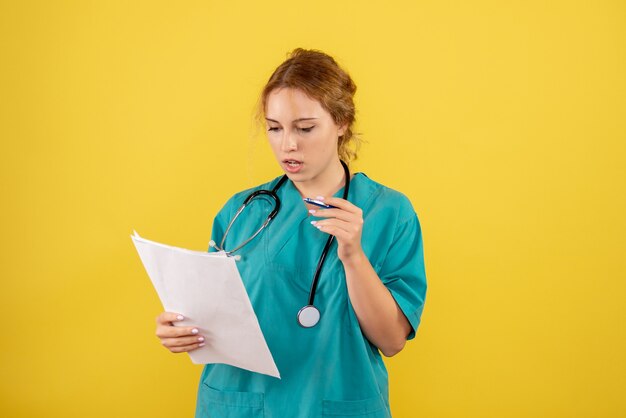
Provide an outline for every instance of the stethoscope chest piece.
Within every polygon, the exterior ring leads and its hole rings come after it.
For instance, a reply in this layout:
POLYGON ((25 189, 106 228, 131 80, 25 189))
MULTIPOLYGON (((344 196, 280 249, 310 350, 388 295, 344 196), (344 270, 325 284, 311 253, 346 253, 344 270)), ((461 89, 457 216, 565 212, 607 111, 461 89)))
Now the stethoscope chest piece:
POLYGON ((299 325, 305 328, 310 328, 315 326, 319 322, 320 318, 320 312, 314 305, 308 305, 301 308, 297 315, 297 318, 299 325))

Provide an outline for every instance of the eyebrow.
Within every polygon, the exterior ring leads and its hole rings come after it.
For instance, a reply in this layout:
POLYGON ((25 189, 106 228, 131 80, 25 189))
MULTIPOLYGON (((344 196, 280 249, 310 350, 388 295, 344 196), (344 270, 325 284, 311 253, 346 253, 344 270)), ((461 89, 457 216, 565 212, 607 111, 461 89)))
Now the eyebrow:
MULTIPOLYGON (((311 120, 315 120, 319 118, 312 117, 310 118, 299 118, 293 121, 293 122, 297 122, 311 120)), ((276 123, 281 123, 277 121, 269 118, 264 118, 268 121, 276 123)))

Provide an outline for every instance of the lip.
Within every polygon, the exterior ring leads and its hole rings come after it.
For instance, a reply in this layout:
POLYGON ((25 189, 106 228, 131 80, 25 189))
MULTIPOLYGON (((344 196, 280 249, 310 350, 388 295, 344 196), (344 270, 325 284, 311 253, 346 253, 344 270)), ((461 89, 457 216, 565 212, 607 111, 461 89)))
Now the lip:
POLYGON ((281 164, 284 170, 289 173, 295 173, 299 172, 302 168, 303 166, 303 162, 299 160, 291 158, 287 159, 283 159, 281 164), (292 161, 299 163, 296 167, 292 166, 287 162, 292 161))

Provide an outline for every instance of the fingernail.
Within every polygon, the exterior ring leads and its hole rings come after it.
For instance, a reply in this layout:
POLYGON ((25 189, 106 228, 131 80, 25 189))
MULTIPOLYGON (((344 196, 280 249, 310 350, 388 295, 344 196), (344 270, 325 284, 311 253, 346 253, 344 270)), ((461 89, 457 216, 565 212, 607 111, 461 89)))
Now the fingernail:
POLYGON ((312 209, 308 211, 310 212, 309 213, 313 214, 314 212, 315 214, 316 210, 312 209))
POLYGON ((312 225, 316 225, 317 223, 317 221, 312 221, 310 222, 312 225))
POLYGON ((199 347, 201 347, 205 346, 205 343, 201 343, 200 342, 199 347))
POLYGON ((199 337, 198 340, 199 341, 201 342, 204 341, 204 337, 199 337))
POLYGON ((316 200, 324 200, 324 197, 322 196, 318 196, 317 195, 316 200))
POLYGON ((177 318, 178 321, 179 319, 179 321, 184 319, 185 318, 181 315, 179 315, 175 318, 177 318))
POLYGON ((192 331, 190 331, 194 334, 197 334, 199 332, 198 329, 194 329, 196 328, 192 329, 192 331))

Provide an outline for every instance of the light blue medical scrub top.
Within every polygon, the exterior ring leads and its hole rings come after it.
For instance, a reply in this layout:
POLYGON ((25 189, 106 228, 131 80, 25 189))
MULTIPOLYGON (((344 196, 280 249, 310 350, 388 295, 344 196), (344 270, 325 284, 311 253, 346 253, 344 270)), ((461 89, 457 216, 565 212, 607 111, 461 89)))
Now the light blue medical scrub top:
MULTIPOLYGON (((333 416, 380 418, 390 417, 387 371, 378 349, 368 341, 362 332, 349 299, 343 266, 337 255, 337 243, 333 242, 322 270, 315 297, 315 306, 321 311, 321 319, 314 328, 303 328, 297 322, 297 312, 307 304, 314 272, 328 236, 309 223, 316 218, 309 215, 300 195, 291 181, 287 180, 277 192, 282 204, 278 215, 261 234, 236 253, 242 256, 237 265, 270 350, 281 375, 280 379, 221 364, 206 365, 201 376, 195 417, 225 417, 306 418, 333 416)), ((411 324, 412 330, 408 338, 412 339, 419 324, 425 300, 426 286, 421 230, 417 216, 409 200, 402 194, 373 181, 362 173, 356 173, 351 180, 348 200, 363 210, 362 247, 375 270, 411 324)), ((231 249, 251 236, 266 218, 272 207, 271 199, 258 197, 243 212, 235 222, 224 243, 225 249, 231 249)), ((273 189, 280 177, 270 182, 234 195, 216 216, 211 237, 219 245, 228 224, 247 196, 256 189, 273 189)), ((334 196, 342 197, 342 188, 334 196)))

